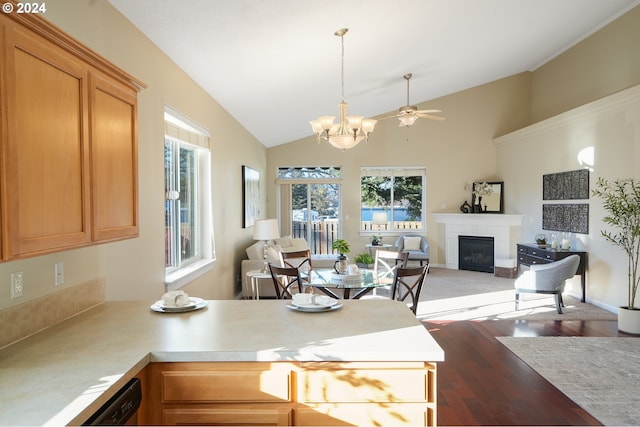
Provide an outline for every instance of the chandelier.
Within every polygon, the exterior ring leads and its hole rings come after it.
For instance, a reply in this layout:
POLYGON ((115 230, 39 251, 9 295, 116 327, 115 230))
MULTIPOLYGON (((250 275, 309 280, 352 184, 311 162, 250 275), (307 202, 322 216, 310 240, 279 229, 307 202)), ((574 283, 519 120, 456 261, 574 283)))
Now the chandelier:
POLYGON ((344 150, 349 149, 354 147, 363 140, 368 141, 369 136, 373 130, 377 121, 372 119, 366 119, 362 116, 347 116, 347 104, 344 100, 344 36, 348 31, 347 27, 336 31, 334 35, 341 37, 342 50, 341 61, 342 66, 341 71, 341 76, 342 100, 339 105, 339 123, 334 123, 335 116, 323 116, 309 122, 314 133, 316 134, 318 143, 323 139, 328 141, 332 145, 337 148, 344 150))

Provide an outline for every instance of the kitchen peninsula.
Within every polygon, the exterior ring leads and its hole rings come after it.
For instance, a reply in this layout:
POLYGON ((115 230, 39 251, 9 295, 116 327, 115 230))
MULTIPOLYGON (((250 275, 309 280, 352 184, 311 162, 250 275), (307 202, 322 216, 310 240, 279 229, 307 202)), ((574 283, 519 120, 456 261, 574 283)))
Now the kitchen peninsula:
POLYGON ((429 425, 436 423, 436 362, 444 361, 444 352, 404 303, 387 300, 343 301, 343 308, 325 313, 303 313, 287 309, 285 300, 212 301, 202 310, 184 313, 155 313, 144 302, 107 302, 0 351, 0 425, 77 425, 82 423, 132 377, 137 376, 143 381, 143 401, 139 416, 141 423, 164 424, 223 419, 241 420, 266 414, 281 424, 400 424, 415 425, 416 421, 429 425), (240 401, 237 396, 246 396, 252 401, 240 401), (221 384, 230 384, 231 388, 220 389, 221 384), (189 393, 201 387, 202 393, 189 393))

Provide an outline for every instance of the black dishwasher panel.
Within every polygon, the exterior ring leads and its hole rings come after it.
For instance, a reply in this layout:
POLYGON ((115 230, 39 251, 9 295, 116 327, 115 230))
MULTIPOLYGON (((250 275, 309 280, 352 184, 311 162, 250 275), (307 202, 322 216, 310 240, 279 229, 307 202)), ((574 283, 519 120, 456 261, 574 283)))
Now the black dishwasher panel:
POLYGON ((111 398, 83 424, 91 426, 98 425, 129 425, 132 421, 134 426, 137 421, 137 411, 140 405, 142 399, 141 382, 138 378, 133 378, 111 398))

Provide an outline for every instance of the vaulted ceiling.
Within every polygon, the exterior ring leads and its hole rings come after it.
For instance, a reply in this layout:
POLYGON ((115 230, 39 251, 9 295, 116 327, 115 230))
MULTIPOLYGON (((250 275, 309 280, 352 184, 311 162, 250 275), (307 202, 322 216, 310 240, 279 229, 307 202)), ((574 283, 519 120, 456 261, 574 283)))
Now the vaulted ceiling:
POLYGON ((639 4, 638 0, 226 0, 108 0, 268 148, 312 135, 308 121, 324 115, 338 115, 338 104, 341 100, 341 43, 333 32, 346 26, 344 65, 345 100, 349 105, 349 113, 370 117, 393 112, 406 104, 406 82, 402 75, 412 72, 410 104, 419 103, 522 72, 535 69, 639 4))

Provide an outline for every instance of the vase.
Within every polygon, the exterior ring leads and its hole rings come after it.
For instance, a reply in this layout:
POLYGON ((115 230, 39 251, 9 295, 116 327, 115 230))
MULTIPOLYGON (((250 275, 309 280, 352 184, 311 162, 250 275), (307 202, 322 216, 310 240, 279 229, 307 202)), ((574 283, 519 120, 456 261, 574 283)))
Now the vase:
POLYGON ((346 274, 347 271, 348 259, 345 255, 341 254, 340 255, 334 264, 334 269, 336 273, 341 274, 346 274))
POLYGON ((620 307, 618 313, 618 330, 623 332, 636 335, 640 335, 640 309, 629 309, 625 307, 620 307))
POLYGON ((465 200, 463 204, 460 207, 460 211, 464 213, 470 213, 472 210, 472 208, 470 204, 465 200))

